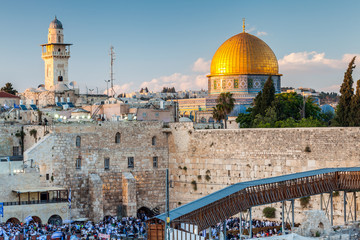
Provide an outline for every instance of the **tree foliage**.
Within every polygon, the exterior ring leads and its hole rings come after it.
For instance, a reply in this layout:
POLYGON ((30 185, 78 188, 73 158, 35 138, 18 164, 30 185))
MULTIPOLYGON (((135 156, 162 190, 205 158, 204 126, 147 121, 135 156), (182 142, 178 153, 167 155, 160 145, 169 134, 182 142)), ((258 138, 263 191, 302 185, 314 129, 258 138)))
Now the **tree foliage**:
POLYGON ((220 94, 216 101, 217 103, 213 111, 213 118, 219 121, 220 121, 224 120, 225 124, 225 128, 227 128, 227 115, 229 115, 232 111, 234 108, 235 104, 235 100, 230 92, 226 92, 220 94))
POLYGON ((5 86, 0 89, 0 90, 11 94, 15 95, 19 92, 15 89, 14 90, 12 83, 9 82, 5 84, 5 86))
POLYGON ((344 79, 340 89, 341 97, 340 95, 339 103, 337 107, 336 115, 336 119, 337 123, 341 126, 350 126, 351 122, 351 112, 352 104, 351 106, 353 95, 354 95, 353 82, 352 74, 355 67, 355 58, 357 57, 353 57, 348 66, 347 70, 344 75, 344 79))

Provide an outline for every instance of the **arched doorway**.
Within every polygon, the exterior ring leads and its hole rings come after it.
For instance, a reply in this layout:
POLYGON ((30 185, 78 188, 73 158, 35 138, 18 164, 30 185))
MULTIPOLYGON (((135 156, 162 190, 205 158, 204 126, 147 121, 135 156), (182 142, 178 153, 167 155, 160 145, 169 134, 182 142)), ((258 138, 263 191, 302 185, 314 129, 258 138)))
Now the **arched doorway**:
POLYGON ((58 215, 52 215, 48 220, 48 224, 56 225, 60 226, 58 225, 62 225, 62 218, 58 215))
POLYGON ((20 224, 20 221, 16 218, 14 217, 9 219, 5 222, 7 223, 20 224))
POLYGON ((29 223, 34 222, 41 224, 42 223, 41 219, 37 216, 32 216, 32 218, 33 220, 29 223))
POLYGON ((149 218, 153 217, 155 215, 153 211, 148 208, 143 206, 144 207, 139 208, 137 211, 137 217, 140 219, 144 220, 145 216, 149 218))

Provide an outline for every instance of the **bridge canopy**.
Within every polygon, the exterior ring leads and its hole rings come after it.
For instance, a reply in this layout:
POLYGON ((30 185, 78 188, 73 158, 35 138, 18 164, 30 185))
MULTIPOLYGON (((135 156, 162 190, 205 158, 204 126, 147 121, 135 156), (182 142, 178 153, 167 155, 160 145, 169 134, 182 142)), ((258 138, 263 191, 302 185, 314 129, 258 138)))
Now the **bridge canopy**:
MULTIPOLYGON (((171 222, 186 222, 198 225, 200 229, 205 229, 234 215, 251 207, 313 195, 335 191, 344 190, 356 190, 360 189, 360 167, 355 167, 351 168, 327 168, 291 174, 268 178, 244 182, 237 183, 220 190, 170 211, 169 215, 171 222)), ((166 221, 166 212, 155 217, 163 221, 166 221)))

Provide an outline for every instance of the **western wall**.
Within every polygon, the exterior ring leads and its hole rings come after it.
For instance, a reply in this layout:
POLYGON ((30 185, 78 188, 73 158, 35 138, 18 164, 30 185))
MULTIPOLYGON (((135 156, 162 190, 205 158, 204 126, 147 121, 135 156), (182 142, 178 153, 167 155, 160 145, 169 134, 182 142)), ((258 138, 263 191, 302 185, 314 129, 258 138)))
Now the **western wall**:
MULTIPOLYGON (((49 127, 28 125, 24 125, 25 139, 25 173, 17 175, 11 185, 2 184, 2 195, 7 197, 4 201, 16 201, 16 195, 8 188, 45 186, 64 187, 72 190, 72 218, 87 217, 94 220, 101 220, 104 216, 122 214, 133 215, 142 207, 164 211, 165 201, 165 168, 170 167, 170 207, 174 208, 206 195, 234 183, 329 167, 350 167, 359 166, 359 148, 360 128, 300 128, 278 129, 239 129, 195 130, 193 123, 172 123, 168 125, 158 122, 103 122, 97 123, 57 124, 49 127), (128 157, 134 157, 134 167, 128 167, 128 157), (38 134, 36 139, 28 133, 33 129, 37 129, 38 134), (114 142, 117 131, 121 135, 120 143, 114 142), (109 169, 105 169, 105 157, 110 159, 109 169), (76 167, 76 159, 81 159, 81 168, 76 167), (153 166, 153 157, 157 157, 157 166, 153 166), (76 144, 76 137, 80 137, 80 146, 76 144), (34 169, 29 168, 32 159, 34 169), (38 182, 31 179, 41 179, 38 182), (155 137, 155 143, 151 140, 155 137)), ((295 221, 301 223, 303 216, 302 212, 309 209, 319 209, 319 196, 311 196, 309 204, 305 207, 300 206, 300 200, 295 201, 295 221)), ((13 135, 22 127, 13 126, 9 127, 1 127, 2 140, 9 145, 16 144, 19 138, 13 135)), ((334 224, 343 224, 343 197, 341 191, 339 195, 334 197, 334 224)), ((253 209, 253 218, 263 218, 262 206, 253 209)), ((271 205, 277 208, 276 219, 280 218, 280 203, 271 205)), ((5 143, 1 145, 4 150, 8 148, 5 143)))
MULTIPOLYGON (((228 130, 224 129, 214 130, 194 130, 192 124, 171 124, 171 135, 169 139, 169 151, 172 186, 171 191, 171 206, 176 207, 194 200, 235 183, 317 169, 333 167, 351 167, 360 166, 360 155, 359 150, 360 128, 304 128, 270 129, 246 129, 228 130)), ((308 206, 302 207, 299 200, 295 200, 295 222, 302 222, 304 216, 303 212, 310 209, 320 209, 320 196, 311 196, 308 206)), ((344 224, 343 215, 343 193, 339 192, 339 196, 334 197, 334 224, 344 224)), ((262 210, 265 206, 253 208, 253 217, 263 219, 262 210)), ((277 220, 281 217, 281 203, 271 205, 277 208, 276 213, 277 220)))

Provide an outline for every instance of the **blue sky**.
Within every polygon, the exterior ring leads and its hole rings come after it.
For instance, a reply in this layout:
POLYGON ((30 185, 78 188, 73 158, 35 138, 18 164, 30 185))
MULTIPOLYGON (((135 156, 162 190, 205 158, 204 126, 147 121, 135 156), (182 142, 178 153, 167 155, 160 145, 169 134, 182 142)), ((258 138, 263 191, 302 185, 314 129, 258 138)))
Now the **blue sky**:
MULTIPOLYGON (((242 31, 242 18, 246 18, 246 28, 252 34, 258 36, 270 46, 278 58, 282 76, 282 86, 311 87, 319 90, 336 91, 341 83, 344 72, 351 56, 360 54, 359 44, 360 40, 360 1, 334 1, 330 0, 304 1, 257 0, 217 1, 213 0, 149 1, 64 1, 2 1, 0 11, 0 87, 7 82, 12 82, 16 88, 22 91, 30 87, 35 87, 44 82, 44 64, 41 58, 41 44, 46 42, 48 26, 55 14, 64 25, 65 42, 73 43, 69 65, 69 79, 78 83, 82 92, 87 88, 98 88, 100 93, 106 88, 105 79, 109 79, 109 46, 113 45, 116 53, 115 70, 116 92, 133 91, 145 86, 152 90, 157 90, 164 86, 175 86, 177 90, 207 88, 206 77, 211 59, 218 47, 230 37, 242 31)), ((359 71, 354 71, 354 80, 360 79, 359 71)))

